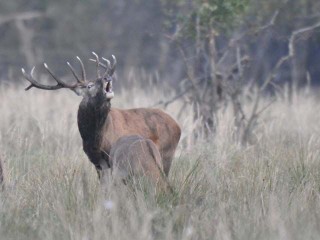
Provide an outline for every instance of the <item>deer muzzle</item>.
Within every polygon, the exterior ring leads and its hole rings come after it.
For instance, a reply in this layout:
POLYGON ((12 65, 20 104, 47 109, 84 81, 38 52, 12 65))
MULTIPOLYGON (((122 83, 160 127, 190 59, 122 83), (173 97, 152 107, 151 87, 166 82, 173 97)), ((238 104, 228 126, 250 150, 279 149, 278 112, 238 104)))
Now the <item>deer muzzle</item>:
POLYGON ((110 99, 114 97, 114 93, 112 89, 112 81, 108 81, 106 84, 105 91, 106 91, 106 95, 107 99, 110 99))

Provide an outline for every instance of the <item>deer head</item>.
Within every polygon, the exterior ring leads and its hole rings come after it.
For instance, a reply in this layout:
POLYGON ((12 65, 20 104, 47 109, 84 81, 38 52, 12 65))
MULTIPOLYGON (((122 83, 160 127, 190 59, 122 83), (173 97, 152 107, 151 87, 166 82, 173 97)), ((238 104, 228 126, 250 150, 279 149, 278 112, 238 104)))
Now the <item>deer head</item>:
POLYGON ((34 66, 29 74, 27 74, 23 67, 22 72, 25 78, 31 83, 25 90, 27 91, 33 87, 45 90, 57 90, 62 88, 66 88, 71 90, 85 99, 100 97, 104 98, 108 100, 113 99, 114 95, 112 87, 113 76, 117 62, 115 56, 112 55, 113 61, 112 65, 108 59, 102 58, 105 63, 101 62, 99 57, 96 53, 92 52, 94 59, 89 59, 96 63, 97 75, 96 80, 87 80, 86 73, 82 60, 77 56, 77 60, 79 61, 81 68, 81 77, 78 76, 71 64, 68 61, 67 64, 71 71, 77 82, 72 84, 67 83, 56 77, 46 63, 44 63, 44 66, 48 72, 57 83, 57 84, 52 86, 39 83, 34 77, 33 75, 35 68, 34 66), (100 71, 100 66, 105 70, 102 75, 100 71))

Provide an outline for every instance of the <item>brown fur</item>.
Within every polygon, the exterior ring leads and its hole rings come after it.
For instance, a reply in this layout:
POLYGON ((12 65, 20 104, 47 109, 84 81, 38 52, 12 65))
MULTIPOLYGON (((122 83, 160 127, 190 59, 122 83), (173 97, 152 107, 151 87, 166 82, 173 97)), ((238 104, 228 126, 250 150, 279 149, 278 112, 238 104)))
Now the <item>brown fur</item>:
POLYGON ((112 171, 114 177, 124 181, 132 177, 141 176, 146 176, 151 182, 162 190, 166 191, 170 191, 171 189, 163 172, 162 160, 159 152, 155 144, 150 140, 137 135, 129 135, 131 136, 120 137, 113 145, 110 152, 110 163, 112 171))
POLYGON ((55 90, 65 88, 72 90, 77 94, 83 96, 78 112, 78 126, 83 142, 83 148, 90 160, 96 167, 98 173, 105 168, 110 167, 109 158, 111 147, 120 137, 131 135, 140 135, 144 138, 152 140, 161 154, 163 167, 165 174, 168 175, 173 157, 180 138, 181 131, 176 121, 172 119, 169 115, 158 109, 144 108, 131 109, 127 110, 111 109, 111 105, 110 101, 114 95, 112 88, 112 82, 116 64, 116 59, 113 55, 113 64, 105 65, 101 63, 97 54, 93 53, 97 67, 97 78, 91 81, 87 80, 84 67, 82 60, 78 57, 82 70, 82 79, 79 79, 72 66, 68 63, 70 69, 77 80, 75 84, 67 84, 53 74, 45 63, 44 66, 57 83, 57 85, 46 85, 38 83, 34 78, 32 74, 34 69, 28 75, 23 68, 22 71, 24 76, 31 84, 25 89, 28 90, 34 87, 45 90, 55 90), (99 66, 103 66, 106 70, 102 77, 99 71, 99 66))
POLYGON ((83 141, 84 150, 87 154, 89 158, 97 168, 101 170, 107 164, 110 168, 109 156, 112 145, 121 137, 131 135, 139 135, 154 142, 162 157, 164 173, 168 175, 175 150, 180 139, 181 130, 176 121, 163 111, 158 109, 145 108, 141 108, 125 110, 116 109, 111 107, 110 101, 104 100, 100 102, 95 99, 90 99, 90 101, 81 102, 78 113, 78 125, 83 141))

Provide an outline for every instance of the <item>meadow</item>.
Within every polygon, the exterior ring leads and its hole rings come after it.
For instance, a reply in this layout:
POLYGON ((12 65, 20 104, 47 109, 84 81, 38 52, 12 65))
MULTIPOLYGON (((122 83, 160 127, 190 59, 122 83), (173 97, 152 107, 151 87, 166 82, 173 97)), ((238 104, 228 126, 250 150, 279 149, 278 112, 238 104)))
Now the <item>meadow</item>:
MULTIPOLYGON (((255 141, 253 145, 243 146, 233 139, 234 127, 231 106, 217 115, 217 130, 209 140, 201 137, 193 138, 193 132, 199 123, 192 119, 192 106, 187 107, 179 114, 182 103, 178 100, 165 110, 178 120, 182 129, 182 137, 169 176, 169 180, 174 190, 174 194, 161 194, 150 188, 144 191, 139 190, 139 184, 130 187, 112 185, 112 180, 103 186, 99 183, 95 169, 84 153, 76 122, 76 116, 78 105, 81 99, 71 92, 66 90, 50 92, 35 89, 25 92, 24 85, 13 85, 3 82, 0 87, 0 153, 4 163, 5 189, 0 195, 0 239, 42 239, 72 239, 76 240, 121 239, 269 239, 320 239, 320 109, 319 100, 315 93, 298 93, 291 105, 285 98, 279 98, 260 116, 258 125, 255 131, 255 141)), ((135 86, 119 90, 115 89, 115 97, 112 101, 112 106, 121 108, 142 107, 152 106, 159 101, 170 98, 174 93, 167 89, 150 85, 145 91, 135 86)), ((266 103, 270 100, 266 96, 261 102, 266 103)), ((252 107, 249 101, 247 107, 252 107)))

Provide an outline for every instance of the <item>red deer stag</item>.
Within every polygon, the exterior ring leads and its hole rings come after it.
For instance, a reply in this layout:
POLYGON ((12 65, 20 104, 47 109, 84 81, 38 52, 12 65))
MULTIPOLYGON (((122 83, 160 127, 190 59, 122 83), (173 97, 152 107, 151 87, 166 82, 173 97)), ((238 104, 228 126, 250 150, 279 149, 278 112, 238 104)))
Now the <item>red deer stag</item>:
POLYGON ((34 67, 28 75, 23 68, 22 70, 25 79, 32 83, 24 90, 28 90, 33 87, 45 90, 55 90, 65 88, 72 90, 78 95, 83 97, 78 110, 78 126, 83 142, 83 148, 89 159, 95 166, 100 177, 100 170, 110 167, 109 156, 111 147, 121 136, 135 135, 139 135, 154 142, 158 149, 161 155, 165 174, 168 175, 173 157, 180 138, 181 131, 179 126, 176 121, 162 110, 149 108, 140 108, 123 110, 121 109, 111 108, 111 100, 114 96, 112 87, 113 75, 115 71, 116 63, 116 59, 113 55, 113 63, 111 64, 109 60, 102 58, 105 63, 101 62, 99 56, 93 52, 95 59, 89 59, 96 63, 97 75, 96 79, 92 80, 87 80, 84 65, 80 58, 77 57, 81 67, 81 79, 68 61, 67 64, 71 71, 77 82, 72 84, 67 83, 56 77, 44 62, 44 66, 48 72, 58 84, 52 86, 41 84, 33 77, 34 67), (105 70, 103 74, 100 73, 100 67, 105 70))
POLYGON ((168 192, 173 192, 163 172, 163 165, 159 151, 154 143, 150 140, 142 137, 138 135, 131 135, 119 138, 112 146, 110 153, 110 159, 109 159, 113 176, 117 179, 125 181, 131 178, 136 177, 146 176, 151 182, 161 190, 168 192))

